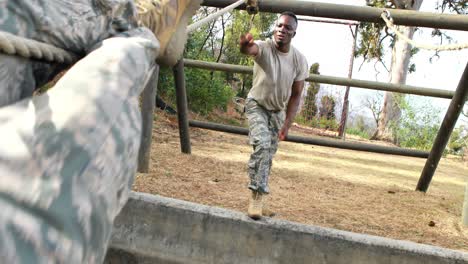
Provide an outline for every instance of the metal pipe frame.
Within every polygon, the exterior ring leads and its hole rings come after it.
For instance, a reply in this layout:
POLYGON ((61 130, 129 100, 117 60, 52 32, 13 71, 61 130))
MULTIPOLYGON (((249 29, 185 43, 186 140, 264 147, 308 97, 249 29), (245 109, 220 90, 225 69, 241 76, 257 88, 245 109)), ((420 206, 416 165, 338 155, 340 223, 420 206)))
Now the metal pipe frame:
MULTIPOLYGON (((288 136, 288 141, 333 147, 382 153, 427 158, 426 163, 418 183, 416 190, 426 192, 437 167, 441 157, 468 95, 468 64, 455 93, 449 91, 404 85, 400 85, 319 75, 311 75, 305 80, 316 82, 386 91, 444 98, 452 99, 450 105, 437 136, 430 153, 414 150, 378 146, 367 144, 360 144, 338 141, 288 136)), ((355 20, 363 22, 383 23, 381 16, 385 9, 380 8, 300 1, 261 0, 258 7, 263 12, 279 13, 288 10, 300 15, 338 19, 355 20)), ((468 16, 441 14, 408 10, 392 9, 391 16, 395 25, 415 26, 468 31, 468 16)), ((194 67, 213 70, 218 70, 248 74, 253 74, 252 67, 213 63, 189 60, 180 61, 174 71, 179 83, 177 96, 179 117, 184 115, 187 121, 187 105, 185 87, 183 79, 183 71, 184 63, 189 67, 194 67), (178 104, 184 104, 185 100, 185 109, 178 104)), ((201 5, 215 7, 225 7, 237 1, 235 0, 204 0, 201 5)), ((208 125, 198 121, 191 121, 189 125, 222 131, 226 130, 225 125, 215 124, 208 125)), ((186 135, 188 139, 188 128, 179 119, 181 142, 183 134, 182 129, 186 131, 186 135)), ((229 130, 244 134, 249 132, 244 128, 229 128, 229 130)), ((245 4, 237 8, 246 10, 245 4)), ((187 144, 190 148, 190 140, 187 144)))
MULTIPOLYGON (((378 153, 413 157, 424 158, 428 157, 430 153, 422 151, 393 147, 389 147, 370 144, 360 143, 338 140, 296 136, 288 135, 286 141, 314 145, 344 149, 363 151, 378 153)), ((189 122, 189 126, 200 128, 224 132, 242 135, 248 135, 248 129, 241 127, 231 126, 214 123, 191 120, 189 122)))
MULTIPOLYGON (((267 0, 262 0, 258 2, 260 12, 281 13, 286 10, 294 12, 297 15, 302 15, 316 17, 320 17, 351 20, 378 23, 384 23, 380 16, 385 9, 363 6, 359 6, 301 1, 289 1, 267 0)), ((391 9, 390 12, 395 24, 399 25, 423 27, 468 31, 468 16, 464 15, 440 14, 425 12, 396 9, 391 9)), ((238 0, 204 0, 201 5, 206 6, 223 8, 237 1, 238 0)), ((245 10, 246 6, 244 3, 238 9, 245 10)))
POLYGON ((159 67, 157 64, 152 71, 151 76, 143 91, 141 95, 142 101, 141 107, 142 125, 142 132, 138 157, 138 172, 143 173, 149 173, 151 150, 153 121, 155 105, 155 100, 157 92, 157 88, 159 75, 159 67))
POLYGON ((465 69, 446 114, 439 130, 428 158, 426 162, 417 185, 416 190, 426 192, 429 186, 436 169, 453 130, 460 114, 463 109, 464 104, 468 96, 468 62, 465 69))
POLYGON ((182 153, 191 154, 191 147, 189 131, 188 116, 188 105, 186 91, 185 81, 184 64, 183 60, 179 60, 173 69, 176 91, 176 96, 177 110, 179 129, 179 133, 182 153))
MULTIPOLYGON (((453 96, 454 92, 452 91, 413 86, 409 85, 402 85, 363 80, 338 77, 328 76, 323 75, 311 74, 305 81, 339 85, 345 87, 347 86, 368 89, 384 91, 403 93, 417 95, 451 99, 453 96)), ((189 67, 230 72, 234 73, 253 74, 253 67, 219 63, 201 61, 197 60, 184 59, 185 66, 189 67)))
POLYGON ((350 25, 358 25, 361 23, 354 21, 346 20, 328 19, 306 18, 308 17, 298 17, 296 18, 300 21, 314 22, 325 23, 333 24, 350 25))

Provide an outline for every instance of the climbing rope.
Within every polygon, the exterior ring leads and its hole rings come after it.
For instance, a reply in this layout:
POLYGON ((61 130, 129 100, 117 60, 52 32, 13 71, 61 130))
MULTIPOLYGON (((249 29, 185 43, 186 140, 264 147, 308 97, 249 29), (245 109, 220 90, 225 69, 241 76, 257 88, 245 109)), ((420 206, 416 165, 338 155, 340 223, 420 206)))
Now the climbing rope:
POLYGON ((399 38, 405 41, 410 44, 414 47, 430 50, 442 51, 459 50, 463 49, 468 48, 468 43, 462 44, 437 45, 420 44, 407 37, 397 29, 393 22, 393 20, 391 16, 389 11, 386 9, 382 12, 381 17, 385 22, 388 28, 392 29, 399 38))
POLYGON ((248 29, 247 31, 248 31, 249 33, 252 28, 254 24, 252 23, 254 23, 254 19, 256 14, 251 14, 251 17, 248 29))
POLYGON ((72 64, 78 58, 74 54, 49 44, 39 42, 34 40, 21 37, 12 34, 7 32, 0 31, 0 51, 9 55, 18 55, 25 58, 32 59, 43 60, 49 62, 53 62, 72 64))
POLYGON ((199 28, 205 24, 212 21, 212 20, 216 19, 226 13, 231 11, 245 2, 245 0, 240 0, 232 4, 217 12, 210 15, 205 18, 198 21, 188 26, 187 31, 187 33, 190 33, 199 28))

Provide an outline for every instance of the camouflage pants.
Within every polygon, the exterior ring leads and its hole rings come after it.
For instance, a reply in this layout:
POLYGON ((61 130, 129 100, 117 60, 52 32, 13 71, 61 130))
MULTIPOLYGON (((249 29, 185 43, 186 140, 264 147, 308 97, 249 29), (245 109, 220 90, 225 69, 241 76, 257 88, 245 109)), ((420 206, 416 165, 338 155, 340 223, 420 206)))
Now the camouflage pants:
POLYGON ((269 111, 262 107, 254 99, 247 99, 246 104, 246 115, 248 119, 249 127, 249 142, 253 147, 253 152, 248 163, 248 172, 250 180, 249 189, 265 193, 269 193, 268 181, 272 165, 273 157, 277 150, 279 141, 278 137, 278 133, 284 123, 285 117, 285 111, 269 111))
MULTIPOLYGON (((73 66, 52 89, 40 96, 19 100, 18 94, 34 90, 40 78, 51 78, 40 74, 55 66, 0 54, 0 101, 4 104, 0 109, 0 218, 0 255, 2 263, 102 263, 108 244, 114 219, 125 203, 135 175, 141 132, 141 116, 138 104, 138 98, 152 72, 160 44, 149 30, 142 28, 135 28, 100 42, 99 47, 90 53, 91 49, 102 36, 109 36, 108 32, 97 23, 95 28, 85 27, 78 29, 82 24, 64 33, 76 37, 80 35, 87 44, 82 44, 83 51, 89 54, 73 66), (98 33, 89 34, 92 30, 102 30, 100 37, 98 33)), ((10 31, 12 25, 18 26, 20 31, 11 33, 31 37, 35 26, 25 27, 13 22, 18 18, 4 9, 23 2, 26 14, 28 5, 37 1, 0 1, 0 30, 10 31)), ((94 7, 97 1, 84 5, 83 1, 55 1, 46 3, 52 14, 67 14, 65 9, 52 10, 51 5, 73 3, 77 8, 94 7)), ((48 17, 22 17, 38 22, 47 22, 48 17)), ((93 20, 92 13, 83 12, 83 19, 93 20)), ((43 10, 39 5, 28 14, 35 14, 43 10)), ((55 31, 46 36, 57 41, 64 38, 54 39, 55 31)), ((66 23, 78 17, 71 16, 64 19, 66 23)), ((120 0, 112 0, 117 5, 120 0)), ((44 24, 41 30, 48 29, 44 24)))

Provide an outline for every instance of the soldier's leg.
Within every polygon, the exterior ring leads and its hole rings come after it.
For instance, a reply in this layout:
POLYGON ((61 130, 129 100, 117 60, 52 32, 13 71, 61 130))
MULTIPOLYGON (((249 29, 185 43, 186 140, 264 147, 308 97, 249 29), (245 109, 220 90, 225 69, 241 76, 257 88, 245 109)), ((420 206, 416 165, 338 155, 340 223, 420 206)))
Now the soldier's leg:
MULTIPOLYGON (((269 181, 269 177, 271 172, 272 164, 274 156, 277 152, 279 140, 278 135, 280 130, 284 123, 285 118, 285 114, 284 110, 279 112, 271 114, 271 118, 269 120, 269 129, 271 136, 271 144, 269 154, 269 165, 267 177, 267 182, 269 181)), ((270 208, 268 200, 268 195, 263 196, 263 204, 262 215, 271 217, 277 214, 270 208)))
POLYGON ((268 184, 268 177, 270 160, 271 134, 268 126, 270 117, 268 112, 262 107, 258 105, 256 101, 249 99, 246 103, 246 115, 248 119, 249 127, 249 142, 253 148, 253 152, 248 163, 248 169, 250 180, 249 189, 263 193, 269 193, 268 184))
POLYGON ((52 89, 43 95, 28 99, 0 109, 0 129, 2 133, 0 140, 0 203, 0 255, 4 263, 102 263, 111 232, 113 220, 126 201, 136 168, 141 129, 141 118, 138 105, 138 97, 150 75, 153 68, 159 45, 153 34, 146 29, 137 29, 127 33, 128 37, 118 37, 105 40, 100 48, 91 53, 72 67, 52 89))
POLYGON ((271 170, 273 158, 276 153, 278 149, 279 138, 278 137, 279 131, 282 127, 284 123, 285 119, 285 115, 286 116, 284 111, 280 111, 276 113, 272 113, 269 122, 269 128, 271 135, 271 145, 269 155, 270 153, 270 158, 269 171, 268 175, 269 175, 271 170))

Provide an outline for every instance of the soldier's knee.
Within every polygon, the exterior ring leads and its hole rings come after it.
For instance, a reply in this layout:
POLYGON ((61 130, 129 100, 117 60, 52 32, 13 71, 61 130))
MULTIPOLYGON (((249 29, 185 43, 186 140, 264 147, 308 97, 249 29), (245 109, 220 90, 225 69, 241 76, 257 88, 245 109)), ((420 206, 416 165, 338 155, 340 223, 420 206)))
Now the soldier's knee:
POLYGON ((254 140, 253 138, 252 145, 253 145, 255 149, 262 149, 269 150, 271 148, 272 144, 271 145, 271 140, 264 138, 255 138, 254 140))

